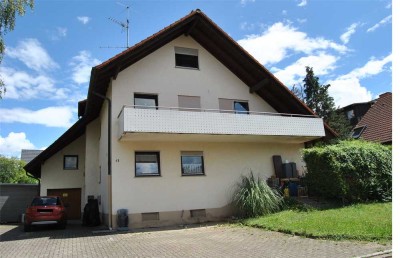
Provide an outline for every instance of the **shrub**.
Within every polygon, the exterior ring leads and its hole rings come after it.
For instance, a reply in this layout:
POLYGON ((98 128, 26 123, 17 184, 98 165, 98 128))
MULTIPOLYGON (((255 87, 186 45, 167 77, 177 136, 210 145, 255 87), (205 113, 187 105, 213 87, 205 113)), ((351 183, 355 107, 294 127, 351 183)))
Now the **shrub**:
POLYGON ((233 197, 233 203, 238 210, 241 216, 246 217, 255 217, 272 213, 278 211, 282 208, 283 202, 283 198, 276 190, 272 189, 267 185, 266 181, 258 177, 256 178, 251 171, 246 177, 242 175, 241 180, 237 185, 236 190, 233 197))
POLYGON ((390 148, 381 144, 362 141, 342 141, 337 144, 323 147, 316 147, 303 150, 303 158, 307 166, 306 180, 309 188, 309 191, 326 198, 343 198, 351 202, 368 201, 391 201, 392 179, 392 153, 390 148))

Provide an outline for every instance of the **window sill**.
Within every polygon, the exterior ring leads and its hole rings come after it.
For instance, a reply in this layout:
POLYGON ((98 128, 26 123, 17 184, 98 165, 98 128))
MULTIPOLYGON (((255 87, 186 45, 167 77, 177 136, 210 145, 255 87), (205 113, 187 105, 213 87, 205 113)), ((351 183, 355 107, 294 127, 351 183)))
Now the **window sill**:
POLYGON ((135 178, 150 177, 161 177, 161 175, 159 174, 155 175, 135 175, 135 178))
POLYGON ((199 68, 189 67, 179 66, 175 66, 175 68, 183 69, 194 70, 199 70, 197 71, 201 70, 199 68))
POLYGON ((181 174, 182 177, 186 177, 197 176, 207 176, 204 174, 181 174))

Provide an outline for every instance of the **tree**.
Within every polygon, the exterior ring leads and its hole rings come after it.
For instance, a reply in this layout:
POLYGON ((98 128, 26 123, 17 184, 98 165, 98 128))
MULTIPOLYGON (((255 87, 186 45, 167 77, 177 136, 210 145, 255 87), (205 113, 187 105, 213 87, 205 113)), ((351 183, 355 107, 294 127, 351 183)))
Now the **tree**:
POLYGON ((304 84, 304 99, 306 104, 317 114, 326 121, 330 113, 332 113, 335 109, 334 99, 329 95, 328 90, 330 86, 329 84, 325 85, 321 85, 319 82, 319 78, 314 75, 313 68, 306 66, 306 75, 303 80, 304 84))
POLYGON ((28 176, 23 168, 25 164, 25 162, 18 159, 14 157, 10 158, 0 155, 0 183, 29 183, 33 184, 37 183, 37 180, 28 176))
POLYGON ((298 97, 304 102, 320 117, 339 135, 339 139, 346 139, 350 137, 351 126, 349 121, 346 119, 345 115, 339 112, 335 107, 334 99, 330 96, 328 90, 331 84, 324 85, 320 85, 318 77, 314 75, 313 68, 306 66, 306 75, 303 81, 304 84, 297 87, 293 86, 292 90, 294 94, 298 97))
MULTIPOLYGON (((32 9, 34 4, 34 0, 1 0, 0 5, 0 65, 4 54, 5 47, 3 37, 7 32, 14 30, 16 14, 22 16, 25 14, 25 10, 27 6, 32 9)), ((0 77, 0 100, 4 94, 6 90, 4 83, 0 77)))

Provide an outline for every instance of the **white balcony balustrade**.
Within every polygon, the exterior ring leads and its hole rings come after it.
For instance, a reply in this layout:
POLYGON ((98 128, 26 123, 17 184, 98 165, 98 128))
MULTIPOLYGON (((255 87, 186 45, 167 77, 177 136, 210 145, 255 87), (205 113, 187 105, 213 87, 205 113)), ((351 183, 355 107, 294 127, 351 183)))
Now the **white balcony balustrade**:
MULTIPOLYGON (((261 112, 251 112, 244 114, 235 114, 234 111, 194 109, 186 108, 144 107, 136 106, 124 106, 121 111, 118 117, 119 121, 119 135, 120 139, 126 139, 147 140, 150 138, 160 140, 161 134, 169 136, 175 135, 191 135, 194 140, 193 135, 207 135, 217 136, 238 136, 234 138, 249 136, 263 136, 272 139, 278 139, 282 137, 295 139, 299 142, 315 139, 325 136, 324 128, 322 119, 313 116, 289 114, 261 112), (134 134, 141 136, 133 137, 134 134)), ((171 140, 177 137, 172 137, 171 140)))

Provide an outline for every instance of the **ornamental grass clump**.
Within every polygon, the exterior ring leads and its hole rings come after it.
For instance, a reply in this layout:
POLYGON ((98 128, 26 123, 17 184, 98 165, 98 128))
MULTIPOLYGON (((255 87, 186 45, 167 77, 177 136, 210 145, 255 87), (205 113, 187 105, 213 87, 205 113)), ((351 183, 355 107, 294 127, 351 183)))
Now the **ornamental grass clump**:
POLYGON ((251 171, 246 177, 242 175, 241 180, 237 185, 233 198, 233 203, 241 216, 246 218, 251 217, 255 217, 264 215, 276 212, 282 209, 283 203, 283 198, 276 190, 272 189, 266 184, 265 180, 263 180, 259 177, 255 177, 251 171))

